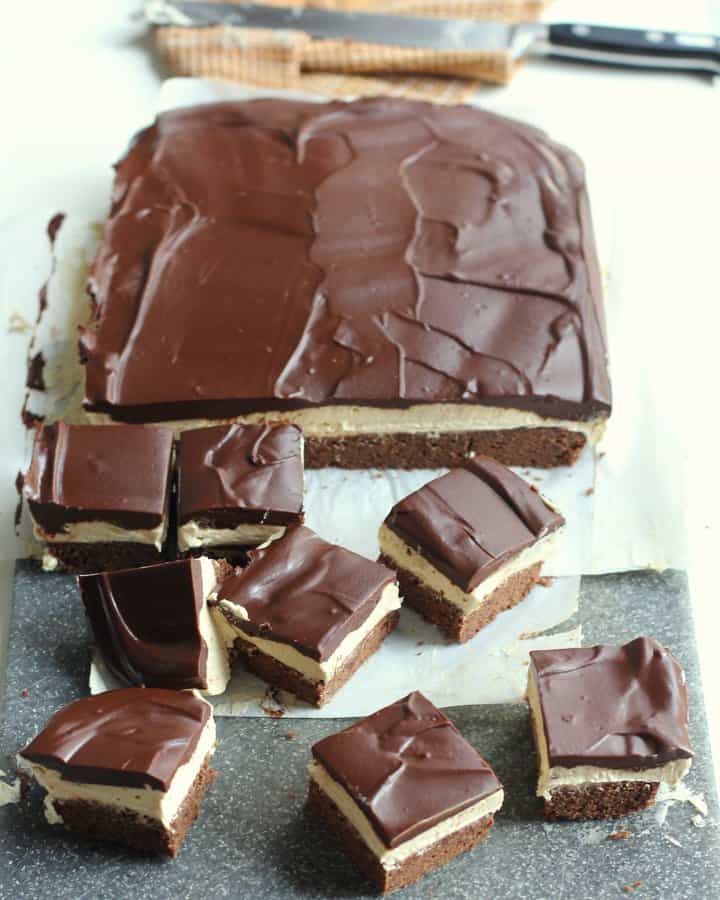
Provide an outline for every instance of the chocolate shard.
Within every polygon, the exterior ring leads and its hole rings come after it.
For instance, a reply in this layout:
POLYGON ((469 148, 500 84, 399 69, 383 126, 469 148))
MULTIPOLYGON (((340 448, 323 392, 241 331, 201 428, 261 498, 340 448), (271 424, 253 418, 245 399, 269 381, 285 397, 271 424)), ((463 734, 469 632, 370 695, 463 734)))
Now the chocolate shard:
POLYGON ((395 505, 385 520, 387 527, 428 560, 464 591, 470 592, 512 556, 564 524, 563 516, 548 505, 532 487, 509 469, 486 457, 477 457, 465 466, 433 480, 395 505))
POLYGON ((105 663, 117 678, 128 685, 176 689, 207 688, 207 665, 208 649, 202 634, 199 620, 204 598, 200 559, 188 559, 135 569, 79 576, 78 584, 95 642, 105 663))
POLYGON ((146 787, 166 791, 178 768, 191 758, 201 733, 212 714, 212 706, 192 692, 145 688, 126 688, 79 699, 63 708, 52 717, 44 729, 20 754, 25 759, 59 771, 65 780, 128 787, 146 787))
POLYGON ((220 602, 224 600, 243 608, 248 618, 241 625, 248 633, 292 645, 305 654, 317 660, 328 659, 345 637, 363 623, 375 607, 384 588, 395 580, 395 573, 378 563, 366 559, 346 549, 325 541, 305 526, 293 526, 287 530, 285 536, 270 543, 266 548, 248 551, 248 564, 223 581, 217 595, 220 602))
POLYGON ((640 637, 622 646, 600 645, 592 647, 537 651, 531 652, 530 674, 537 684, 551 766, 599 766, 624 769, 647 769, 660 766, 672 760, 692 758, 688 729, 688 702, 686 682, 681 666, 668 650, 650 638, 640 637))
POLYGON ((419 692, 414 692, 338 733, 319 741, 312 748, 313 757, 345 788, 362 810, 385 845, 391 848, 423 832, 501 789, 501 784, 490 766, 461 734, 447 717, 419 692))
POLYGON ((95 314, 82 336, 86 407, 124 421, 213 418, 335 404, 405 408, 412 404, 451 403, 507 407, 565 419, 587 420, 610 411, 600 278, 582 164, 574 154, 535 129, 476 108, 444 106, 403 99, 377 98, 351 102, 309 103, 275 99, 205 105, 167 112, 137 136, 117 168, 112 211, 89 279, 95 314))
POLYGON ((102 520, 127 529, 155 528, 163 522, 169 485, 173 438, 171 430, 133 426, 68 425, 61 422, 39 428, 35 437, 31 465, 25 477, 24 493, 35 521, 48 533, 60 532, 67 523, 102 520))
POLYGON ((178 523, 183 524, 191 520, 201 521, 203 525, 219 528, 231 528, 241 523, 288 524, 302 521, 303 488, 302 433, 295 425, 233 425, 187 430, 181 434, 178 450, 178 523))

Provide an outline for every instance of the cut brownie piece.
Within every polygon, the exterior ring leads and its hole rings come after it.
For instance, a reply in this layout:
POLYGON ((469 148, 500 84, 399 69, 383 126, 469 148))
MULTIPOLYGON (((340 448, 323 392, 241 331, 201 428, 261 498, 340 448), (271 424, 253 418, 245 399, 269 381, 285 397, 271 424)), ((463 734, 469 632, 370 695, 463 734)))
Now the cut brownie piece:
POLYGON ((80 576, 78 580, 82 597, 97 647, 110 671, 125 684, 182 690, 196 688, 214 696, 224 691, 230 676, 228 652, 208 610, 207 598, 216 591, 219 579, 231 568, 226 564, 203 558, 194 558, 135 569, 80 576))
POLYGON ((40 427, 35 436, 31 465, 24 479, 23 493, 28 502, 36 538, 45 544, 43 567, 47 570, 62 568, 76 572, 99 571, 149 564, 160 560, 167 531, 169 492, 172 468, 173 436, 169 429, 134 426, 95 426, 58 424, 40 427))
POLYGON ((289 524, 297 524, 303 521, 303 461, 302 431, 293 425, 230 425, 184 431, 181 435, 178 448, 178 515, 177 542, 179 552, 194 554, 217 550, 225 557, 237 558, 238 552, 282 535, 289 524))
POLYGON ((552 466, 572 463, 586 443, 598 440, 610 410, 601 281, 583 168, 576 155, 538 130, 481 109, 386 97, 322 103, 277 98, 203 105, 168 111, 136 136, 116 170, 113 207, 90 276, 93 316, 81 336, 86 409, 96 416, 131 422, 172 422, 183 428, 224 421, 281 421, 301 426, 306 437, 307 466, 404 467, 453 466, 476 453, 486 453, 510 464, 552 466))
POLYGON ((593 647, 531 652, 527 695, 538 760, 539 777, 537 795, 544 798, 546 815, 551 818, 590 819, 623 816, 653 804, 659 783, 674 785, 682 779, 690 768, 692 755, 688 733, 688 697, 683 669, 670 652, 652 639, 640 637, 622 646, 600 645, 593 647))
POLYGON ((459 468, 430 482, 395 505, 380 528, 379 539, 382 562, 397 570, 402 598, 427 620, 442 629, 449 638, 462 642, 467 641, 501 612, 514 606, 524 598, 539 578, 542 563, 552 551, 565 519, 532 487, 500 463, 487 457, 478 457, 459 468))
POLYGON ((309 769, 309 803, 337 833, 355 866, 385 894, 418 880, 486 837, 503 802, 503 788, 491 768, 442 712, 417 691, 349 727, 314 744, 309 769))
POLYGON ((189 828, 199 813, 202 797, 214 774, 208 765, 215 748, 215 727, 211 705, 195 692, 128 688, 92 696, 73 702, 54 715, 41 733, 20 753, 20 762, 46 791, 45 810, 49 824, 62 824, 86 837, 125 844, 142 851, 176 856, 189 828))
POLYGON ((395 573, 386 567, 326 541, 304 526, 295 526, 264 548, 249 551, 248 565, 223 581, 217 593, 216 619, 251 671, 269 683, 319 707, 325 703, 378 648, 397 623, 400 601, 395 573))

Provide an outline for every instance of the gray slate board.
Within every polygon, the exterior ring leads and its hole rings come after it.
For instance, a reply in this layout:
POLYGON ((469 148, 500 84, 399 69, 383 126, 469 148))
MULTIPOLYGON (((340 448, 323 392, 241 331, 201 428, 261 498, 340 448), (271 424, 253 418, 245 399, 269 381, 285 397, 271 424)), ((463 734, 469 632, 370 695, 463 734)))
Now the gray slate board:
MULTIPOLYGON (((583 578, 580 615, 587 643, 620 642, 647 632, 672 648, 684 664, 691 692, 693 740, 697 758, 687 782, 693 791, 704 792, 711 810, 704 829, 690 823, 695 810, 686 802, 672 805, 661 828, 656 809, 620 822, 546 824, 539 815, 534 797, 534 760, 524 705, 461 707, 448 710, 461 732, 489 759, 506 787, 507 801, 487 842, 397 896, 404 898, 493 898, 503 900, 597 900, 630 896, 623 886, 644 882, 632 892, 635 897, 710 900, 720 896, 720 843, 718 811, 685 575, 668 571, 583 578), (627 840, 609 840, 606 835, 626 825, 633 834, 627 840)), ((341 727, 331 720, 219 719, 219 745, 214 763, 220 774, 207 795, 200 816, 176 862, 129 855, 115 847, 83 843, 64 830, 46 826, 37 789, 28 801, 0 808, 0 898, 63 898, 181 898, 226 897, 259 900, 294 898, 351 898, 373 896, 326 831, 303 811, 310 744, 341 727)), ((57 708, 85 692, 89 657, 84 623, 72 578, 41 574, 29 563, 18 563, 4 707, 0 727, 0 768, 13 771, 6 759, 30 739, 57 708)))

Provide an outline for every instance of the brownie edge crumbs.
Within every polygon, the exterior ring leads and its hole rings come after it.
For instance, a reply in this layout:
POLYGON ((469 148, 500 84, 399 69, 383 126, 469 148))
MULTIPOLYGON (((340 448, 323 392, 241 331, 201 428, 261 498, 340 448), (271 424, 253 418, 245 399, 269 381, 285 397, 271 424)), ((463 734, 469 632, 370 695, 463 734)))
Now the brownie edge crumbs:
POLYGON ((198 689, 210 695, 222 694, 230 677, 228 653, 208 608, 208 601, 231 568, 227 563, 202 557, 162 563, 142 568, 78 576, 81 596, 101 660, 121 684, 182 690, 198 689))
POLYGON ((395 504, 379 531, 380 560, 397 571, 403 600, 453 640, 466 642, 502 612, 522 602, 539 578, 543 563, 553 552, 566 522, 558 510, 533 487, 500 463, 488 457, 477 457, 463 466, 433 480, 395 504))
POLYGON ((487 837, 504 797, 503 789, 493 770, 443 713, 420 693, 416 691, 340 732, 315 743, 309 768, 309 806, 333 829, 356 868, 384 894, 413 883, 487 837))
POLYGON ((173 445, 173 434, 168 428, 104 425, 71 425, 60 422, 39 428, 35 435, 31 464, 24 478, 23 494, 28 503, 35 537, 44 544, 43 568, 47 570, 63 569, 81 573, 147 565, 161 560, 167 532, 173 445))
POLYGON ((30 773, 46 792, 45 812, 49 825, 61 824, 87 839, 112 841, 146 853, 176 856, 192 823, 199 814, 202 798, 214 775, 209 763, 215 749, 215 725, 211 705, 196 692, 132 687, 91 696, 73 702, 56 713, 37 736, 19 755, 19 765, 30 773))
POLYGON ((232 643, 251 671, 274 687, 291 692, 299 698, 316 706, 325 704, 378 649, 397 623, 401 603, 395 573, 386 567, 324 540, 305 526, 292 526, 284 535, 264 547, 249 551, 247 565, 222 581, 212 610, 226 644, 232 643))
POLYGON ((303 434, 295 425, 230 425, 186 430, 181 433, 178 448, 177 544, 180 552, 195 554, 217 549, 224 557, 282 535, 288 525, 303 523, 303 434))
POLYGON ((639 637, 623 646, 601 645, 593 647, 537 651, 530 652, 527 697, 538 762, 538 796, 543 798, 546 817, 581 820, 623 816, 653 805, 660 784, 675 785, 687 774, 693 757, 688 732, 688 698, 684 671, 670 651, 648 637, 639 637))

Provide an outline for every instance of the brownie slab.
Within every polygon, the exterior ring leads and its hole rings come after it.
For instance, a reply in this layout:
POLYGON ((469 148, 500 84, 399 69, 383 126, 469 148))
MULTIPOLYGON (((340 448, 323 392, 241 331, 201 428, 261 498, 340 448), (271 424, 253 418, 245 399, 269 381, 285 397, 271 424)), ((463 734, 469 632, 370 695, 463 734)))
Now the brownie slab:
POLYGON ((96 646, 109 670, 124 684, 181 690, 198 689, 211 695, 222 694, 230 677, 228 653, 209 612, 207 601, 230 566, 204 558, 193 558, 135 569, 79 576, 79 588, 96 646))
POLYGON ((40 733, 20 754, 20 762, 46 791, 45 810, 49 824, 62 824, 87 838, 114 841, 142 851, 176 856, 189 828, 199 812, 201 799, 213 776, 208 764, 215 748, 215 727, 211 705, 194 692, 143 688, 127 688, 77 700, 57 712, 40 733))
POLYGON ((69 425, 61 422, 39 428, 35 435, 31 465, 23 480, 23 495, 28 502, 35 537, 45 545, 44 568, 50 570, 61 568, 79 572, 104 570, 154 562, 161 558, 168 525, 168 509, 174 437, 169 429, 153 427, 69 425))
POLYGON ((538 796, 544 798, 545 814, 551 818, 588 819, 623 816, 653 804, 659 784, 677 785, 691 767, 692 753, 688 733, 688 697, 683 669, 670 652, 652 639, 640 637, 622 646, 600 645, 594 647, 531 652, 527 696, 538 759, 538 796))
POLYGON ((384 894, 412 883, 485 838, 503 801, 503 788, 491 768, 445 716, 417 691, 340 732, 324 739, 313 746, 310 767, 309 805, 333 828, 356 867, 384 894))
POLYGON ((386 518, 379 532, 381 561, 397 571, 402 597, 426 619, 443 630, 449 638, 462 642, 467 641, 501 612, 519 603, 538 580, 543 562, 552 551, 565 521, 559 512, 532 487, 503 465, 488 457, 476 457, 463 466, 433 480, 397 503, 386 518))
POLYGON ((289 425, 228 425, 184 431, 180 436, 177 458, 178 486, 177 544, 181 554, 218 547, 238 549, 257 545, 283 534, 286 526, 303 522, 303 458, 302 433, 297 427, 289 425))
POLYGON ((540 131, 477 108, 437 105, 404 99, 378 98, 350 102, 314 103, 275 99, 205 105, 167 112, 137 136, 117 168, 114 201, 89 281, 95 309, 82 338, 87 410, 120 421, 166 421, 182 427, 203 421, 285 421, 300 425, 308 438, 308 464, 365 467, 376 462, 380 445, 388 450, 386 465, 404 464, 400 446, 411 443, 419 465, 456 464, 458 452, 482 452, 502 444, 507 463, 555 465, 572 460, 584 443, 599 438, 610 409, 601 284, 583 169, 580 159, 540 131), (432 460, 422 457, 423 439, 433 439, 432 460))
POLYGON ((313 705, 322 706, 375 651, 397 623, 400 601, 395 573, 386 567, 325 541, 305 526, 292 526, 283 536, 263 548, 249 551, 247 565, 225 579, 219 587, 213 612, 226 642, 232 642, 248 668, 271 685, 289 691, 313 705))

